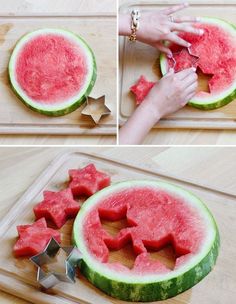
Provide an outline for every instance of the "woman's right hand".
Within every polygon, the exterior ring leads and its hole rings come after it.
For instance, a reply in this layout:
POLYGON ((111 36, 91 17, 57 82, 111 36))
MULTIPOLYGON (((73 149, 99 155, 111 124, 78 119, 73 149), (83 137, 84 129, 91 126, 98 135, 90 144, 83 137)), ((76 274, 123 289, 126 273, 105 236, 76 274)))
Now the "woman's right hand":
POLYGON ((196 94, 197 84, 197 76, 195 68, 191 68, 175 73, 171 68, 168 73, 160 80, 156 83, 144 100, 136 109, 124 126, 120 129, 119 136, 119 140, 120 144, 140 144, 143 140, 151 128, 162 118, 176 111, 185 106, 190 99, 196 94))
POLYGON ((185 106, 192 97, 196 94, 197 86, 198 87, 196 70, 193 66, 192 68, 186 69, 177 73, 174 73, 174 69, 170 69, 168 73, 160 80, 154 86, 139 107, 144 107, 150 114, 154 121, 155 124, 159 119, 177 111, 181 108, 185 106))

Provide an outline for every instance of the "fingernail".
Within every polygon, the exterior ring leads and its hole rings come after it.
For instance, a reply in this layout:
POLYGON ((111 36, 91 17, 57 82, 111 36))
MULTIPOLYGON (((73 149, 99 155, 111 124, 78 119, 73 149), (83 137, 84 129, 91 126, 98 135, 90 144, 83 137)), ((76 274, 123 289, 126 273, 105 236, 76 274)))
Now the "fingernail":
POLYGON ((172 53, 168 53, 167 56, 167 57, 171 59, 173 57, 172 53))
POLYGON ((188 43, 187 46, 190 47, 191 45, 191 43, 188 43))
POLYGON ((203 35, 204 34, 204 30, 202 29, 200 29, 199 32, 200 35, 203 35))

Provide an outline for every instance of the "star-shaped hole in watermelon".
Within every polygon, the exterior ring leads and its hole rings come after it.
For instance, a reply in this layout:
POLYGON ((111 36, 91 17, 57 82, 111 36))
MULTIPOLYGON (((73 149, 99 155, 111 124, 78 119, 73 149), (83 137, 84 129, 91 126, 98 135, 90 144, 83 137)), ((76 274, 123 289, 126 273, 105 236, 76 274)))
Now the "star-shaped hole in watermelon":
MULTIPOLYGON (((177 255, 175 249, 171 241, 167 240, 160 247, 154 248, 144 245, 144 243, 140 245, 145 247, 141 250, 144 252, 137 253, 137 249, 133 243, 131 238, 127 237, 125 241, 118 245, 116 244, 120 242, 116 240, 111 242, 111 239, 105 239, 105 243, 109 250, 109 258, 108 263, 114 263, 119 262, 126 267, 130 269, 134 269, 136 270, 140 267, 139 263, 145 263, 157 266, 157 268, 163 271, 173 270, 175 266, 177 258, 182 256, 185 254, 177 255)), ((118 239, 120 235, 124 233, 121 231, 117 235, 118 239)), ((103 225, 103 229, 107 230, 107 227, 103 225)), ((190 252, 186 252, 187 255, 190 252)), ((117 225, 117 223, 114 224, 117 225)))
POLYGON ((73 169, 69 170, 70 181, 69 186, 69 187, 72 191, 73 195, 78 196, 82 195, 89 196, 93 195, 93 194, 102 189, 110 185, 110 176, 107 174, 103 172, 97 170, 94 164, 90 164, 85 167, 81 169, 73 169))
POLYGON ((112 215, 111 221, 103 218, 104 214, 106 219, 107 217, 106 210, 103 209, 100 213, 100 218, 103 229, 107 234, 103 239, 109 251, 109 256, 108 263, 115 263, 119 262, 124 266, 132 270, 137 271, 143 267, 148 271, 148 270, 152 271, 153 268, 159 269, 160 272, 166 272, 174 269, 178 259, 190 253, 189 249, 177 244, 177 242, 172 235, 163 233, 160 238, 152 239, 152 232, 148 231, 145 235, 138 236, 140 233, 140 228, 126 215, 124 215, 124 209, 116 210, 118 213, 112 215))
POLYGON ((211 80, 214 76, 214 74, 209 73, 204 73, 198 65, 197 69, 198 79, 198 85, 197 92, 201 92, 210 93, 210 85, 209 85, 211 80))
MULTIPOLYGON (((135 266, 135 262, 138 255, 133 248, 132 242, 128 241, 124 246, 119 249, 115 250, 109 249, 109 258, 108 262, 111 263, 121 262, 126 268, 133 269, 135 266)), ((167 245, 160 249, 161 250, 156 250, 151 248, 147 248, 148 257, 152 262, 157 261, 164 265, 167 269, 173 270, 175 266, 176 259, 177 257, 173 247, 171 244, 167 244, 167 245)), ((101 223, 103 228, 110 236, 115 237, 119 234, 121 230, 129 227, 126 217, 122 219, 115 221, 110 221, 101 219, 101 223)))
POLYGON ((135 272, 144 267, 145 271, 150 272, 154 271, 159 273, 170 272, 172 268, 175 270, 181 265, 190 259, 199 249, 201 245, 201 239, 203 232, 201 228, 192 225, 192 221, 200 221, 197 215, 186 204, 181 198, 170 195, 163 191, 154 191, 142 188, 119 191, 101 201, 97 208, 91 211, 84 223, 84 236, 87 241, 87 245, 92 255, 102 263, 109 263, 109 268, 118 269, 120 266, 123 270, 135 272), (131 245, 132 250, 130 260, 127 266, 125 266, 128 249, 126 249, 131 245), (114 264, 108 261, 116 261, 114 264), (120 258, 122 254, 124 258, 120 258))
POLYGON ((17 230, 19 235, 19 238, 15 244, 13 250, 15 257, 30 257, 42 252, 52 237, 59 242, 61 241, 59 232, 51 228, 48 228, 45 218, 41 218, 32 224, 26 225, 21 225, 17 226, 17 230))
POLYGON ((38 203, 34 208, 34 213, 37 219, 44 217, 45 218, 53 223, 57 228, 61 228, 64 225, 68 218, 74 218, 77 214, 80 208, 79 203, 74 200, 73 195, 70 188, 57 192, 49 191, 44 191, 43 194, 44 198, 42 202, 38 203))

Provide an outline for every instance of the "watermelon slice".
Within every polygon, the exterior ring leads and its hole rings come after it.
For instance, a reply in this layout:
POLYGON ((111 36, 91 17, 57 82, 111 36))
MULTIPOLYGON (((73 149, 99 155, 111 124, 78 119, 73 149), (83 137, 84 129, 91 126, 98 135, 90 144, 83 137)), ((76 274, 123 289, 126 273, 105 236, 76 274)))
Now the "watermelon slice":
MULTIPOLYGON (((234 100, 236 97, 236 27, 227 22, 216 18, 202 18, 200 23, 196 24, 196 27, 203 29, 205 33, 201 36, 187 33, 180 33, 179 35, 187 41, 191 43, 191 47, 189 49, 191 54, 187 55, 186 51, 181 52, 182 48, 176 45, 170 45, 176 62, 175 71, 179 71, 187 67, 194 66, 199 68, 203 73, 212 75, 211 79, 208 82, 209 92, 199 91, 189 102, 189 104, 197 108, 205 110, 215 109, 223 106, 234 100)), ((162 74, 165 75, 170 67, 173 67, 173 59, 168 59, 166 55, 162 54, 161 53, 160 62, 162 74)))
POLYGON ((154 86, 155 82, 151 82, 146 79, 145 76, 141 75, 137 82, 137 83, 130 87, 130 91, 134 93, 136 98, 136 104, 138 105, 142 102, 153 86, 154 86))
POLYGON ((17 226, 17 230, 19 235, 19 238, 15 244, 13 248, 13 252, 16 257, 30 257, 35 255, 43 251, 52 237, 60 243, 60 233, 54 229, 48 228, 46 222, 45 218, 42 218, 32 224, 28 225, 23 225, 17 226))
POLYGON ((34 212, 36 219, 42 218, 42 217, 54 223, 57 228, 61 228, 64 225, 68 218, 72 218, 76 216, 80 208, 79 204, 73 199, 73 195, 70 189, 66 189, 58 192, 46 191, 43 192, 44 200, 36 205, 34 208, 34 212))
POLYGON ((98 171, 94 165, 95 164, 90 164, 85 167, 81 169, 73 169, 69 170, 70 181, 69 188, 71 188, 72 192, 75 196, 83 195, 87 196, 91 196, 92 195, 98 191, 110 185, 110 177, 105 173, 98 171))
POLYGON ((67 114, 78 108, 86 99, 93 87, 96 79, 96 65, 95 58, 91 49, 83 39, 73 33, 59 29, 39 29, 24 36, 19 40, 14 49, 9 64, 9 75, 11 84, 14 91, 24 104, 30 108, 40 113, 51 116, 58 116, 67 114))
POLYGON ((73 238, 76 245, 83 254, 83 260, 80 269, 90 282, 108 294, 121 300, 136 301, 148 301, 163 300, 176 295, 193 286, 205 277, 211 270, 216 261, 219 248, 219 233, 214 219, 203 202, 191 193, 177 186, 163 182, 147 181, 128 181, 115 184, 100 191, 88 199, 83 205, 75 220, 73 230, 73 238), (128 268, 116 259, 115 263, 109 261, 110 250, 118 250, 127 244, 131 244, 136 258, 133 268, 128 268), (176 261, 173 269, 168 268, 160 261, 151 259, 149 249, 159 251, 166 244, 171 244, 176 254, 176 261), (117 221, 126 218, 128 226, 122 229, 113 237, 102 227, 101 220, 117 221))

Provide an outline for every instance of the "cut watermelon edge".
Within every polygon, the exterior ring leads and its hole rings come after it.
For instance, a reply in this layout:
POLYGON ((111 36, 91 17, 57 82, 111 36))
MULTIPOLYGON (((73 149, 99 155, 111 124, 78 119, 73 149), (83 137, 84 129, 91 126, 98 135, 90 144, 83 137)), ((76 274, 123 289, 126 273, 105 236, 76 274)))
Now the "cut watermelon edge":
POLYGON ((191 287, 201 280, 210 272, 216 261, 218 254, 220 243, 220 238, 218 229, 215 220, 204 203, 200 199, 190 192, 170 183, 159 182, 153 181, 138 180, 134 181, 124 182, 117 183, 100 191, 92 196, 85 202, 77 216, 74 223, 72 241, 79 249, 83 255, 83 259, 81 263, 81 271, 90 282, 108 294, 121 300, 138 301, 149 301, 162 300, 176 295, 191 287), (158 186, 162 189, 179 194, 180 196, 184 194, 189 200, 195 204, 207 221, 209 225, 208 234, 208 240, 204 241, 207 245, 185 265, 176 270, 164 275, 159 274, 157 275, 145 274, 141 276, 130 275, 115 272, 111 269, 104 267, 104 264, 97 261, 88 251, 82 237, 78 232, 83 230, 83 218, 86 213, 94 207, 94 203, 99 199, 114 193, 114 191, 119 191, 126 187, 128 182, 130 187, 142 186, 153 184, 154 187, 158 186))
POLYGON ((97 68, 95 56, 92 50, 85 40, 79 36, 72 32, 67 30, 61 29, 43 28, 26 34, 20 38, 17 42, 15 47, 12 53, 8 66, 9 78, 11 87, 20 100, 29 108, 39 113, 50 116, 60 116, 68 114, 72 112, 82 105, 86 100, 87 97, 90 93, 95 83, 97 76, 97 68), (83 88, 79 93, 79 94, 69 99, 69 101, 63 102, 61 104, 53 105, 43 105, 33 100, 28 96, 25 93, 21 88, 18 83, 15 76, 15 65, 17 58, 18 53, 27 41, 31 38, 40 34, 41 32, 42 34, 49 33, 55 33, 64 35, 72 40, 81 46, 87 55, 88 65, 90 67, 88 75, 83 88))
MULTIPOLYGON (((232 101, 236 98, 236 78, 235 80, 230 87, 220 94, 216 94, 211 96, 207 94, 205 98, 201 97, 201 98, 196 97, 196 96, 188 102, 188 106, 189 105, 202 110, 213 110, 226 105, 232 101)), ((219 25, 219 24, 228 31, 232 32, 232 35, 235 36, 236 34, 236 27, 235 25, 225 21, 225 20, 219 18, 205 17, 201 17, 200 20, 201 23, 210 23, 215 25, 219 25)), ((163 76, 168 72, 168 61, 167 57, 164 53, 160 53, 160 66, 161 72, 163 76)))

